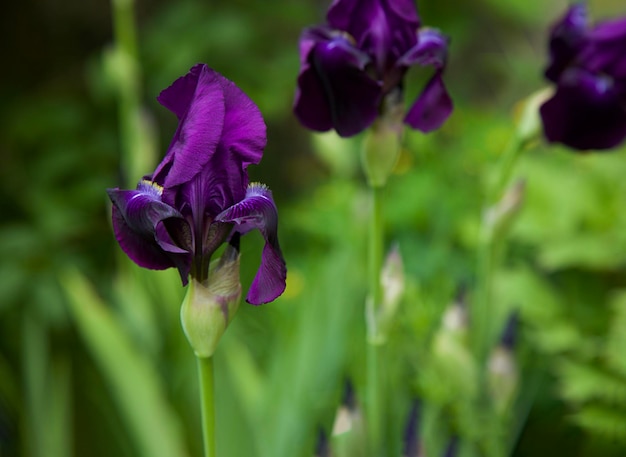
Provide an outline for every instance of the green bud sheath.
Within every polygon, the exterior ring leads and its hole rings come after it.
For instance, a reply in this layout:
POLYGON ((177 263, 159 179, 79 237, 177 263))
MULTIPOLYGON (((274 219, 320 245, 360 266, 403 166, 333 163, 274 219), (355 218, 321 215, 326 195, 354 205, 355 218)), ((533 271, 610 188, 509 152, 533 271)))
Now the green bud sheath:
POLYGON ((367 131, 364 140, 362 154, 362 164, 370 187, 384 187, 396 164, 400 155, 403 123, 404 108, 399 97, 399 91, 394 91, 385 97, 381 114, 367 131))
POLYGON ((219 341, 236 312, 239 306, 242 290, 239 278, 239 254, 228 246, 221 259, 212 263, 207 280, 201 283, 192 277, 181 308, 181 320, 183 329, 188 340, 197 357, 209 357, 213 355, 219 341))
POLYGON ((533 94, 521 102, 518 107, 518 112, 517 129, 516 134, 524 147, 533 141, 541 138, 542 128, 542 122, 539 110, 540 106, 553 95, 555 89, 549 88, 545 88, 533 94))

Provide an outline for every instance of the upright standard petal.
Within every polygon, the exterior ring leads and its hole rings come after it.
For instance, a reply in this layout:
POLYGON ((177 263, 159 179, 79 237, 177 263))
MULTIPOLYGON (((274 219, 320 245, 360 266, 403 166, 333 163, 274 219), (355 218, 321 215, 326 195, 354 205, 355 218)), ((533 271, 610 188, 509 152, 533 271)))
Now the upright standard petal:
POLYGON ((621 18, 616 20, 607 21, 599 24, 590 31, 587 36, 587 43, 578 56, 578 60, 584 63, 585 68, 590 71, 609 75, 616 79, 626 80, 626 18, 621 18))
POLYGON ((159 102, 176 114, 180 120, 178 127, 165 157, 156 170, 153 176, 154 181, 168 189, 189 181, 204 168, 217 148, 222 137, 226 112, 224 92, 220 76, 205 65, 195 65, 187 75, 177 80, 160 94, 158 98, 159 102))
POLYGON ((273 200, 271 192, 265 185, 254 183, 248 187, 245 199, 218 215, 215 220, 219 222, 229 222, 235 224, 235 231, 242 234, 254 229, 259 229, 265 240, 260 267, 252 283, 246 299, 250 303, 256 305, 264 304, 273 300, 283 293, 286 285, 286 265, 279 244, 277 234, 277 223, 278 219, 277 210, 273 200))
POLYGON ((328 22, 330 26, 347 32, 354 37, 358 47, 373 57, 375 66, 380 76, 395 63, 398 58, 414 45, 416 40, 415 33, 419 26, 419 19, 413 0, 335 0, 329 9, 327 15, 328 22))
POLYGON ((248 96, 231 81, 214 72, 222 87, 225 104, 225 112, 224 125, 220 145, 226 154, 235 154, 240 167, 245 170, 249 164, 258 164, 261 160, 266 143, 266 126, 259 108, 248 96))
POLYGON ((576 56, 583 45, 587 31, 588 21, 586 5, 581 3, 572 6, 561 19, 552 28, 549 45, 550 57, 550 61, 545 72, 546 77, 553 82, 557 82, 561 74, 576 56))
MULTIPOLYGON (((230 81, 212 70, 206 69, 207 73, 212 75, 212 80, 222 93, 224 114, 220 121, 222 126, 220 139, 213 149, 200 148, 194 149, 197 145, 185 144, 185 155, 191 158, 196 157, 202 168, 190 179, 179 185, 165 189, 164 200, 176 206, 186 217, 190 216, 194 223, 194 233, 197 240, 204 240, 206 231, 213 218, 222 211, 244 198, 248 183, 247 166, 260 162, 266 142, 266 128, 261 113, 252 100, 230 81)), ((207 125, 214 121, 208 112, 207 118, 197 120, 207 125)), ((197 253, 205 251, 197 245, 197 253)))
POLYGON ((138 186, 137 190, 129 190, 109 189, 107 192, 113 204, 112 211, 113 226, 115 235, 122 249, 134 262, 143 267, 153 269, 164 269, 176 266, 175 256, 186 255, 185 251, 175 245, 167 231, 157 230, 161 223, 171 218, 178 219, 185 223, 180 214, 176 209, 162 202, 160 198, 161 190, 158 186, 146 181, 141 181, 138 186))
POLYGON ((355 135, 370 125, 377 116, 381 95, 381 84, 370 77, 364 69, 370 61, 368 56, 356 48, 344 34, 333 32, 323 27, 306 29, 301 39, 301 47, 306 53, 302 58, 303 62, 298 80, 298 85, 294 106, 294 112, 303 125, 316 131, 324 131, 334 128, 338 134, 345 137, 355 135))

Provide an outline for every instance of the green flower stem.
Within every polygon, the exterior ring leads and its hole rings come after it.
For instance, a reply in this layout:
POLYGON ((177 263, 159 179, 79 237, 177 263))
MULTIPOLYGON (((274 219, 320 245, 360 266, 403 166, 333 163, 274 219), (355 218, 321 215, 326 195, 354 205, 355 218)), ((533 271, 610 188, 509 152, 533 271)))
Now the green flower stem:
POLYGON ((510 182, 512 175, 521 153, 527 143, 516 132, 509 141, 501 157, 494 185, 490 190, 488 197, 488 204, 491 205, 497 202, 502 196, 510 182))
POLYGON ((379 457, 381 450, 381 437, 382 433, 381 426, 381 397, 380 380, 379 357, 381 346, 375 343, 370 341, 367 346, 367 392, 366 390, 367 400, 366 416, 367 422, 367 435, 372 457, 379 457))
POLYGON ((215 426, 216 422, 215 418, 214 395, 214 380, 213 357, 197 357, 199 380, 201 399, 202 425, 204 449, 204 457, 216 457, 215 434, 215 426))
POLYGON ((133 10, 134 4, 134 0, 114 0, 112 3, 113 7, 114 21, 114 32, 116 44, 133 58, 136 58, 137 54, 137 43, 133 10))
POLYGON ((140 102, 139 94, 140 86, 138 70, 137 47, 134 13, 133 9, 134 5, 134 0, 114 0, 112 4, 113 10, 113 31, 115 42, 115 52, 112 56, 111 69, 115 77, 118 92, 119 104, 120 130, 122 153, 122 167, 126 174, 126 181, 130 176, 130 182, 135 178, 135 174, 139 172, 136 165, 138 146, 140 129, 137 124, 140 102))
POLYGON ((138 54, 138 50, 136 26, 134 11, 135 0, 112 0, 113 31, 115 45, 112 50, 105 53, 104 69, 113 82, 117 92, 119 107, 119 121, 122 170, 123 170, 124 186, 133 185, 144 175, 146 170, 152 168, 155 158, 155 135, 141 105, 141 70, 138 54))
POLYGON ((493 184, 488 190, 484 212, 482 219, 478 257, 478 300, 475 309, 476 334, 475 343, 475 349, 479 362, 484 363, 488 356, 494 333, 492 318, 494 312, 492 302, 492 293, 493 279, 500 250, 500 242, 504 237, 505 233, 497 229, 497 222, 490 217, 489 212, 503 197, 511 180, 512 175, 521 153, 526 143, 516 133, 509 142, 501 158, 493 184))
POLYGON ((380 275, 382 265, 384 232, 383 234, 382 197, 383 188, 378 186, 370 187, 371 195, 371 201, 369 235, 369 272, 368 276, 370 290, 366 307, 367 341, 366 413, 368 434, 372 456, 379 457, 381 448, 382 402, 381 376, 379 362, 381 348, 377 317, 382 301, 382 291, 380 275))

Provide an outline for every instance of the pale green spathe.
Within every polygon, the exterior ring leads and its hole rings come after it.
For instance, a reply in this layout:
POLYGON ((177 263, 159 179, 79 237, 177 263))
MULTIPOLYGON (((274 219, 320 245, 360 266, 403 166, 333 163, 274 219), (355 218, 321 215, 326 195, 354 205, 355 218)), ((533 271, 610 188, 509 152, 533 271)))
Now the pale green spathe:
POLYGON ((238 309, 242 290, 239 278, 239 255, 229 255, 230 245, 221 259, 212 263, 210 268, 208 280, 201 283, 192 277, 181 308, 181 321, 184 332, 197 357, 208 357, 212 356, 222 335, 238 309))

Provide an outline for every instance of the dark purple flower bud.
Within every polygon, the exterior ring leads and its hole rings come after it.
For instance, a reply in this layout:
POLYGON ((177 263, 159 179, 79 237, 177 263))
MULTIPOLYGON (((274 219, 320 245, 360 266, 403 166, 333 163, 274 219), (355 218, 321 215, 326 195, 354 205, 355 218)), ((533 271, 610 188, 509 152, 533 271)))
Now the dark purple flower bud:
POLYGON ((610 149, 620 144, 626 137, 626 18, 603 22, 591 27, 588 23, 586 7, 581 3, 571 7, 560 21, 553 26, 550 39, 550 61, 545 73, 546 77, 557 85, 555 93, 540 109, 545 135, 549 142, 559 142, 577 150, 600 149, 610 149))
POLYGON ((334 0, 327 13, 327 25, 308 28, 303 31, 300 41, 301 66, 293 110, 303 126, 318 131, 336 130, 338 134, 345 137, 357 134, 371 125, 384 109, 383 99, 391 92, 402 87, 402 80, 409 67, 416 65, 435 67, 435 73, 406 115, 404 123, 425 133, 439 128, 452 112, 452 102, 443 83, 442 76, 446 61, 448 40, 437 30, 420 28, 420 22, 413 0, 334 0))
POLYGON ((261 264, 246 300, 255 305, 275 300, 285 289, 286 269, 277 238, 277 210, 270 191, 264 185, 248 183, 247 166, 260 162, 266 142, 265 124, 256 105, 233 83, 203 64, 198 64, 159 95, 158 101, 178 117, 179 124, 166 155, 153 174, 144 178, 135 190, 109 189, 108 193, 113 203, 113 224, 116 237, 121 247, 134 262, 143 267, 154 269, 178 268, 184 286, 191 276, 200 283, 208 279, 211 256, 218 247, 236 234, 244 234, 253 229, 261 231, 265 240, 261 264))

